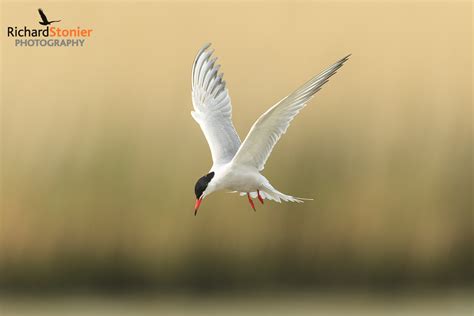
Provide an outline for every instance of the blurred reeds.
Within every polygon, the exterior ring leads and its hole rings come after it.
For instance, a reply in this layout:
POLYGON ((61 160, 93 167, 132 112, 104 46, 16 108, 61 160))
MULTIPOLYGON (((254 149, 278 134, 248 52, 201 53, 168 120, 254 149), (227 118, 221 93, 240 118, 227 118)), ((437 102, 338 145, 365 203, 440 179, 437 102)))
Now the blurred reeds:
MULTIPOLYGON (((0 240, 0 285, 3 289, 81 286, 197 287, 202 288, 252 286, 411 284, 472 284, 472 258, 472 3, 297 3, 168 3, 49 3, 47 12, 63 19, 62 25, 94 28, 94 35, 83 48, 15 48, 12 40, 2 34, 2 200, 0 240), (353 58, 338 72, 294 122, 273 153, 264 173, 281 192, 316 199, 302 205, 266 203, 254 215, 244 198, 219 192, 205 200, 197 217, 193 217, 193 184, 212 165, 206 141, 190 115, 190 68, 195 53, 206 41, 212 41, 223 67, 234 106, 234 122, 242 139, 259 114, 315 74, 349 52, 353 58)), ((3 2, 2 26, 36 24, 36 6, 29 3, 3 2)))

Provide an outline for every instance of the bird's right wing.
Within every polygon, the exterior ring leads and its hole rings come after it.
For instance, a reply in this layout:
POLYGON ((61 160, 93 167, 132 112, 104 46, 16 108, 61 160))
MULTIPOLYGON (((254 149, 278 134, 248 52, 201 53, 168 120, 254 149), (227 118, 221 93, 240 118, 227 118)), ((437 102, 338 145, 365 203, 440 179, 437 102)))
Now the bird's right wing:
POLYGON ((223 77, 223 73, 219 73, 220 66, 215 63, 218 58, 211 58, 213 51, 208 49, 211 44, 207 44, 201 48, 196 57, 193 65, 192 74, 192 97, 194 109, 191 113, 193 117, 200 126, 209 145, 214 165, 224 164, 231 161, 240 146, 241 142, 232 122, 232 109, 230 97, 223 77))
POLYGON ((350 54, 337 62, 318 75, 310 80, 298 89, 273 106, 263 114, 259 118, 253 125, 244 141, 233 159, 233 163, 240 164, 256 168, 260 171, 264 169, 264 165, 276 144, 280 138, 286 131, 290 123, 293 119, 314 95, 328 80, 348 59, 350 54))
POLYGON ((41 8, 39 8, 38 11, 40 15, 43 22, 48 23, 48 20, 46 16, 41 8))

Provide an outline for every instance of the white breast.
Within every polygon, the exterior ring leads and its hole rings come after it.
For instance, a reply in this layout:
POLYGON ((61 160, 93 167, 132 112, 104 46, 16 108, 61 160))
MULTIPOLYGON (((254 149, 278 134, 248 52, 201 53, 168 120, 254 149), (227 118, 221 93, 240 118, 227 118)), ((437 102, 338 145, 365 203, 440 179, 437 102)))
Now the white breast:
POLYGON ((252 192, 260 189, 262 185, 266 180, 255 168, 228 163, 228 164, 217 166, 213 168, 216 175, 212 182, 215 187, 215 191, 224 189, 226 190, 244 192, 252 192))

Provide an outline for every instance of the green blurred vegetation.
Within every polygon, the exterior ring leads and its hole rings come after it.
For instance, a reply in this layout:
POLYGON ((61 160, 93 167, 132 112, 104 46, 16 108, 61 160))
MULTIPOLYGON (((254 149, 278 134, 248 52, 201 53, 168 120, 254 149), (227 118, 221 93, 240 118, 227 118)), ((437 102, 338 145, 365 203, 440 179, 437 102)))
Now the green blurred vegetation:
MULTIPOLYGON (((88 3, 78 4, 49 3, 48 13, 63 17, 65 25, 93 26, 95 34, 83 49, 19 49, 4 35, 2 42, 2 199, 0 241, 0 288, 4 291, 42 289, 187 289, 321 287, 473 285, 472 174, 472 14, 469 3, 436 4, 356 3, 233 3, 206 5, 187 3, 88 3), (264 174, 282 192, 316 199, 302 205, 267 203, 254 213, 243 198, 222 192, 206 198, 197 217, 193 217, 193 185, 209 169, 211 162, 207 144, 190 115, 190 67, 197 49, 211 39, 223 66, 233 103, 235 125, 242 139, 257 116, 307 79, 347 53, 354 55, 293 123, 272 154, 264 174), (127 27, 115 17, 127 14, 127 27)), ((36 6, 26 3, 6 2, 2 4, 2 25, 34 25, 36 6)))

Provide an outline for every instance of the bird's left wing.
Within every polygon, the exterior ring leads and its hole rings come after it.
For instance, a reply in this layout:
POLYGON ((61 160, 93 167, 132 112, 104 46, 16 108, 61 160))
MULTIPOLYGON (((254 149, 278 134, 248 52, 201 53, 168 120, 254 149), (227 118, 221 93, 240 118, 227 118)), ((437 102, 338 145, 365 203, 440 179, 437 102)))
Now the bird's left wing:
POLYGON ((43 22, 48 23, 48 20, 46 16, 41 8, 39 8, 38 11, 40 15, 43 22))
POLYGON ((208 50, 211 44, 205 44, 198 53, 193 64, 192 75, 192 97, 194 109, 191 113, 193 117, 200 126, 206 138, 210 148, 214 165, 224 164, 230 162, 239 148, 241 143, 240 139, 232 123, 232 109, 230 97, 222 73, 219 73, 220 66, 216 64, 217 58, 212 58, 213 50, 208 50))
POLYGON ((233 159, 233 163, 235 163, 257 168, 259 171, 263 170, 266 162, 273 148, 280 138, 286 131, 290 123, 293 119, 314 95, 328 80, 348 59, 350 54, 337 62, 318 75, 314 77, 298 89, 273 106, 263 114, 259 118, 253 125, 244 141, 233 159))

